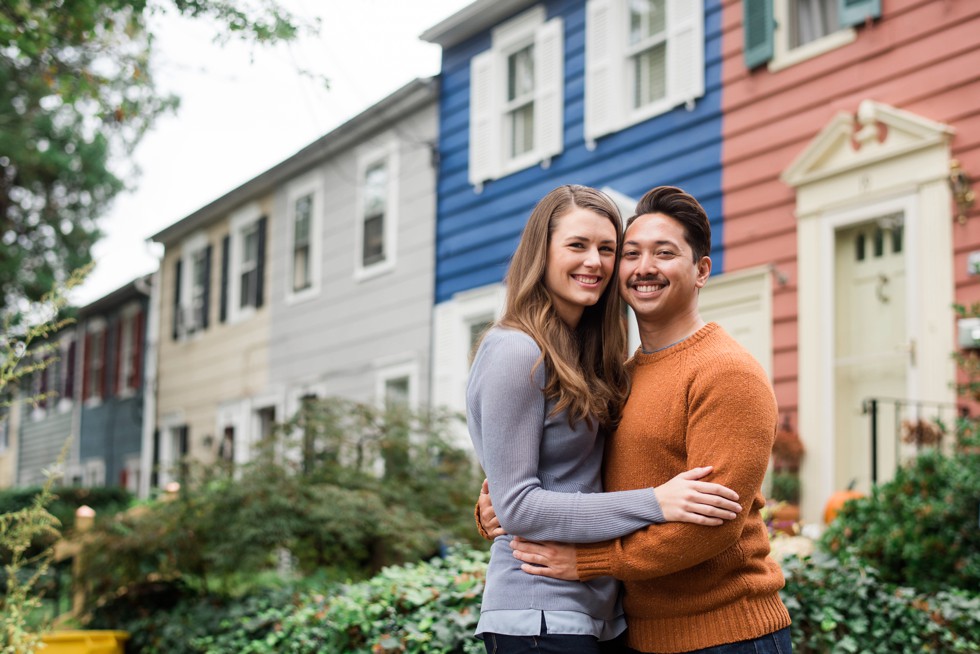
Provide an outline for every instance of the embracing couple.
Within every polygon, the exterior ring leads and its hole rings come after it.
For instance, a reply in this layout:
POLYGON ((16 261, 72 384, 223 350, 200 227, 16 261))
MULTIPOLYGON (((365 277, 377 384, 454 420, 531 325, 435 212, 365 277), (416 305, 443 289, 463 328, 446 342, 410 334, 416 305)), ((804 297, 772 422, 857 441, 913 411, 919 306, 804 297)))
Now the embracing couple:
POLYGON ((488 479, 476 511, 482 533, 494 539, 477 633, 491 654, 518 652, 684 652, 788 654, 790 617, 778 594, 784 582, 780 567, 769 555, 768 532, 759 512, 765 501, 760 491, 777 425, 777 409, 769 379, 758 363, 717 324, 704 322, 698 311, 698 294, 711 273, 709 220, 697 199, 674 187, 655 187, 640 200, 624 231, 615 203, 596 189, 568 184, 551 191, 532 211, 506 276, 507 296, 503 317, 482 337, 466 388, 469 433, 488 479), (620 296, 634 309, 642 345, 624 365, 626 337, 620 296))

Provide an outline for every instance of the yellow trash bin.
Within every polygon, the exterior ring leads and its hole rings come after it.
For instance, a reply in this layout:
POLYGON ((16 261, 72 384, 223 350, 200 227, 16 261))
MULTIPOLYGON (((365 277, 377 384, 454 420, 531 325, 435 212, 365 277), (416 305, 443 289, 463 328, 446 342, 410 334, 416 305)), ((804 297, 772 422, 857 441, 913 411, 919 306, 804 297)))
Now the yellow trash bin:
POLYGON ((75 630, 71 631, 57 631, 42 635, 43 646, 37 650, 44 654, 124 654, 124 645, 130 634, 124 631, 75 630))

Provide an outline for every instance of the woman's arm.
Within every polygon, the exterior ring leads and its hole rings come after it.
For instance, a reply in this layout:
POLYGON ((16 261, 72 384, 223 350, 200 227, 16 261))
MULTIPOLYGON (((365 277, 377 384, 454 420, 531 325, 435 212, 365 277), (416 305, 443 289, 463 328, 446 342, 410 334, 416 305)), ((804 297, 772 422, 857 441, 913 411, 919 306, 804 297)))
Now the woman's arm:
MULTIPOLYGON (((595 542, 624 535, 665 519, 657 495, 652 488, 610 493, 554 492, 543 489, 539 472, 540 452, 546 417, 546 403, 543 392, 544 374, 542 366, 534 367, 540 352, 533 340, 520 332, 503 330, 488 334, 474 363, 467 395, 470 432, 478 455, 489 479, 490 495, 496 508, 500 524, 507 532, 528 538, 578 542, 595 542)), ((738 506, 715 494, 724 510, 738 506)), ((673 507, 673 498, 667 505, 673 507)))

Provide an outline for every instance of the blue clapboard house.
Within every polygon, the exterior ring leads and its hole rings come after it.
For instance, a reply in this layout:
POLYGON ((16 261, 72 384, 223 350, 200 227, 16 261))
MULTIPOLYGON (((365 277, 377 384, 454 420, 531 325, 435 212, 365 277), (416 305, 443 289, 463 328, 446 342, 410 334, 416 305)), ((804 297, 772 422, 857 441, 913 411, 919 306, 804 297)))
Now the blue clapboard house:
POLYGON ((425 32, 422 39, 442 46, 436 252, 432 402, 462 410, 470 349, 486 325, 500 314, 504 294, 502 280, 530 210, 541 197, 560 184, 575 183, 601 188, 615 198, 625 218, 631 215, 636 201, 649 188, 667 183, 680 186, 701 199, 713 221, 715 270, 722 270, 721 125, 721 0, 478 0, 425 32))

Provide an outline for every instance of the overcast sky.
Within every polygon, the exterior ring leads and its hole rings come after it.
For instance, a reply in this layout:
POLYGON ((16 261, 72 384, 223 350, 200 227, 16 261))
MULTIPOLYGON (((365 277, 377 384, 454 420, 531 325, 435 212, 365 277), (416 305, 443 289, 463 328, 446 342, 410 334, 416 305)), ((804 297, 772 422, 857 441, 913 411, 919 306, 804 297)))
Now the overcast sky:
POLYGON ((101 226, 106 235, 93 249, 97 268, 71 298, 81 307, 136 278, 157 268, 160 251, 148 246, 145 239, 278 163, 415 78, 439 73, 440 47, 420 41, 417 35, 472 2, 468 0, 279 0, 299 16, 322 18, 320 36, 275 49, 213 44, 214 25, 178 18, 157 19, 155 31, 159 51, 157 77, 161 89, 181 96, 178 114, 163 116, 134 153, 142 172, 134 191, 120 194, 101 226), (328 90, 296 71, 309 70, 330 79, 328 90))

